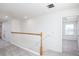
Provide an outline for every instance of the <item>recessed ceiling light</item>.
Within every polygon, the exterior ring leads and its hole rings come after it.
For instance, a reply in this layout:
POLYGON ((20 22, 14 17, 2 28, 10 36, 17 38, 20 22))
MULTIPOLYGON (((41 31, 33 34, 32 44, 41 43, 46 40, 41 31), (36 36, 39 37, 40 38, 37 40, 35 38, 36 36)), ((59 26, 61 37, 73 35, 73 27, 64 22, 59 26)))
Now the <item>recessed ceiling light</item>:
POLYGON ((8 16, 5 16, 5 18, 8 18, 8 16))
POLYGON ((25 16, 24 19, 27 19, 29 17, 25 16))

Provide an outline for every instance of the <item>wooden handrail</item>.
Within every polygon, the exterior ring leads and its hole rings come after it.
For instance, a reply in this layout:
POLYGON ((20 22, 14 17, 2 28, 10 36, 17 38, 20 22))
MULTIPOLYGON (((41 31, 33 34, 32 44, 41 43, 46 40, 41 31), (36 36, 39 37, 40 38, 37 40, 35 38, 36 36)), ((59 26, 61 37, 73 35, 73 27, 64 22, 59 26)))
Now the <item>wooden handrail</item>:
POLYGON ((34 35, 41 35, 36 33, 31 33, 19 32, 12 32, 10 33, 19 34, 23 34, 34 35))
POLYGON ((10 32, 13 34, 24 34, 33 35, 40 36, 40 56, 43 56, 43 49, 42 38, 42 31, 40 34, 36 33, 31 33, 19 32, 10 32))

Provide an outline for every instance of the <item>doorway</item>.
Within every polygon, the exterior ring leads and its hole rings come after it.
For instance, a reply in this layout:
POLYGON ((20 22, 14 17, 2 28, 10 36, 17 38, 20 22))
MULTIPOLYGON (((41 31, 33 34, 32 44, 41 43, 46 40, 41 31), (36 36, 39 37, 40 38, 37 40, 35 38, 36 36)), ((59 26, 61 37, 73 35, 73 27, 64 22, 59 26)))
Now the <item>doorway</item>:
POLYGON ((78 47, 79 45, 78 44, 79 38, 78 40, 79 34, 79 16, 77 15, 75 16, 73 16, 63 17, 63 21, 62 26, 63 24, 62 28, 62 32, 63 30, 62 35, 62 51, 63 49, 62 54, 62 55, 67 56, 78 56, 78 49, 79 51, 78 47))
POLYGON ((2 22, 0 22, 0 39, 2 39, 2 22))

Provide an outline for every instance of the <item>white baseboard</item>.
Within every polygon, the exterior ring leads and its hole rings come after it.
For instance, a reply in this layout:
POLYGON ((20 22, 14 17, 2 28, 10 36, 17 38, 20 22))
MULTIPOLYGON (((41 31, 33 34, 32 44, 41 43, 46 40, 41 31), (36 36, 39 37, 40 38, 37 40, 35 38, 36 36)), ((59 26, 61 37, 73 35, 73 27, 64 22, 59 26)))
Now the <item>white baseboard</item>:
POLYGON ((51 49, 47 49, 45 50, 50 50, 55 52, 62 53, 62 51, 58 51, 51 49))

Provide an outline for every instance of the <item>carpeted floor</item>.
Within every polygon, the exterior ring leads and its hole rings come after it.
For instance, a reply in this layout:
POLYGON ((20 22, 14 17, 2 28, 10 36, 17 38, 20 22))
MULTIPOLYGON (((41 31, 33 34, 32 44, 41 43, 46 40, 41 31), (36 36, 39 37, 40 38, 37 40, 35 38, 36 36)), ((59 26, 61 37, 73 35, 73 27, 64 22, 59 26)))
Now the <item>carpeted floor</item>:
POLYGON ((8 42, 1 40, 0 41, 0 56, 31 56, 35 55, 27 51, 16 46, 12 44, 11 44, 8 42))
MULTIPOLYGON (((3 40, 0 40, 0 56, 33 56, 35 55, 25 50, 14 45, 10 43, 3 40)), ((77 52, 66 52, 60 53, 50 50, 48 50, 44 52, 44 56, 78 56, 77 52)))

